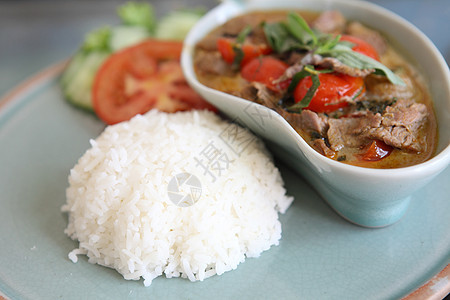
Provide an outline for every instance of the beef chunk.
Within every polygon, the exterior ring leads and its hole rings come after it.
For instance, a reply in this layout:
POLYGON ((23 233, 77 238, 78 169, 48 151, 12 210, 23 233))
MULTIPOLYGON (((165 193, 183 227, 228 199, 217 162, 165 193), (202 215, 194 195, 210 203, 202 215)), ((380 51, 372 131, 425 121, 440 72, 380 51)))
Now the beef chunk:
POLYGON ((329 118, 324 115, 320 115, 316 113, 309 110, 304 110, 300 113, 292 113, 280 108, 276 108, 276 111, 284 118, 295 128, 300 128, 311 135, 319 137, 325 137, 327 132, 328 126, 327 119, 329 118))
POLYGON ((344 147, 351 147, 355 148, 360 147, 367 143, 369 139, 376 139, 384 141, 386 144, 397 148, 420 152, 424 147, 417 138, 419 129, 426 119, 427 113, 427 109, 425 105, 401 100, 392 106, 388 106, 383 114, 378 113, 374 114, 369 112, 361 116, 328 120, 329 127, 327 134, 331 150, 338 151, 344 147))
POLYGON ((340 62, 340 61, 335 58, 329 57, 327 57, 322 59, 322 60, 318 62, 318 65, 325 68, 330 68, 339 73, 341 73, 349 75, 355 77, 364 77, 374 72, 374 69, 365 69, 353 68, 340 62))
POLYGON ((387 144, 397 148, 405 149, 417 152, 419 152, 425 147, 417 138, 419 129, 426 120, 428 112, 426 107, 424 104, 416 103, 411 103, 407 101, 399 101, 392 106, 386 108, 385 112, 382 116, 382 121, 379 127, 373 128, 366 132, 365 136, 374 139, 378 139, 383 141, 387 144))
MULTIPOLYGON (((238 18, 234 18, 228 21, 223 25, 221 34, 225 36, 236 37, 245 27, 249 26, 252 27, 254 31, 258 31, 257 27, 263 23, 264 19, 263 15, 257 14, 248 14, 238 18)), ((285 19, 285 15, 280 14, 280 16, 274 17, 273 22, 280 21, 285 19)), ((261 33, 255 32, 256 35, 262 34, 262 30, 261 33)))
POLYGON ((300 115, 301 121, 301 126, 304 130, 309 131, 313 131, 325 136, 328 126, 327 118, 323 115, 319 115, 316 113, 309 110, 303 110, 300 115))
POLYGON ((221 54, 217 51, 200 51, 202 52, 195 56, 194 64, 197 71, 204 74, 227 75, 232 74, 232 70, 231 65, 223 60, 221 54))
POLYGON ((404 81, 405 85, 395 85, 390 82, 385 76, 373 75, 369 76, 365 79, 366 89, 366 98, 372 100, 383 101, 390 100, 394 98, 402 99, 406 99, 411 98, 414 94, 414 89, 413 84, 409 76, 401 72, 398 72, 397 75, 404 81))
POLYGON ((365 77, 370 74, 374 72, 374 69, 365 69, 353 68, 340 62, 340 61, 335 58, 329 57, 323 57, 319 55, 312 55, 309 54, 305 55, 292 55, 290 56, 299 60, 293 63, 290 67, 288 67, 284 73, 277 81, 283 81, 291 78, 297 73, 301 71, 305 65, 317 65, 323 68, 332 69, 337 72, 345 74, 356 77, 365 77))
POLYGON ((217 49, 217 42, 218 36, 216 35, 207 35, 206 37, 202 39, 198 44, 197 42, 197 48, 207 51, 216 51, 217 49))
POLYGON ((252 101, 256 101, 257 97, 257 90, 253 84, 249 83, 243 86, 240 91, 234 91, 230 92, 231 94, 242 98, 248 100, 252 101))
POLYGON ((289 56, 286 60, 286 63, 289 65, 293 65, 302 61, 306 54, 294 51, 290 53, 289 52, 289 56))
POLYGON ((338 151, 345 147, 360 148, 368 142, 368 137, 362 134, 373 128, 377 128, 381 123, 382 116, 379 114, 368 113, 363 116, 334 119, 328 119, 329 128, 327 132, 328 140, 330 144, 330 148, 336 151, 338 151))
POLYGON ((346 20, 344 16, 338 11, 325 11, 312 23, 312 27, 317 30, 324 33, 338 34, 342 33, 344 29, 346 24, 346 20))
POLYGON ((289 112, 284 109, 279 107, 278 103, 280 99, 280 95, 269 90, 264 84, 256 82, 249 83, 249 87, 244 88, 243 91, 250 89, 249 95, 254 94, 256 89, 256 102, 259 102, 267 107, 275 110, 283 117, 292 125, 297 128, 301 128, 307 132, 315 132, 324 137, 328 128, 327 117, 324 115, 320 115, 312 111, 308 110, 304 110, 300 113, 293 113, 289 112))
POLYGON ((222 26, 223 35, 230 36, 237 36, 246 26, 251 24, 250 20, 254 19, 249 15, 247 15, 240 18, 235 18, 228 21, 222 26))
POLYGON ((348 24, 346 29, 346 33, 353 36, 357 37, 365 41, 373 46, 377 51, 380 56, 387 50, 387 45, 386 41, 382 35, 378 32, 367 27, 358 22, 352 22, 348 24))
POLYGON ((250 84, 255 88, 256 92, 256 101, 260 103, 261 103, 269 108, 274 109, 277 107, 277 103, 279 99, 279 95, 268 89, 266 85, 262 83, 256 82, 251 82, 250 84))
POLYGON ((325 139, 315 139, 313 142, 313 144, 314 148, 320 152, 321 154, 326 156, 332 158, 336 155, 336 153, 328 147, 324 140, 325 139))

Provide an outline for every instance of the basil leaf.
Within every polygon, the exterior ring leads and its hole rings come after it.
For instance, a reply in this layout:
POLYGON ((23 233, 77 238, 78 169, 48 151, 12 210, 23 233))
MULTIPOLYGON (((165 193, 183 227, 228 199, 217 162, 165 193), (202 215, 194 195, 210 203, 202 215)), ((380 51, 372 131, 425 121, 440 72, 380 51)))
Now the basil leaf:
POLYGON ((354 68, 363 69, 375 69, 375 74, 382 75, 386 76, 392 83, 396 85, 400 85, 404 86, 405 84, 401 78, 394 73, 387 67, 381 63, 367 56, 357 52, 353 51, 347 47, 341 45, 337 45, 327 53, 322 53, 333 57, 337 59, 344 64, 354 68))
POLYGON ((309 44, 312 40, 312 46, 314 47, 318 44, 318 39, 316 35, 310 28, 305 20, 298 14, 293 12, 289 12, 287 19, 287 29, 289 30, 290 34, 294 36, 297 40, 304 44, 309 44))
POLYGON ((252 29, 253 28, 249 25, 247 25, 238 35, 236 39, 236 43, 241 44, 243 44, 245 40, 246 37, 251 33, 252 29))
POLYGON ((350 49, 353 45, 353 44, 343 41, 345 42, 340 42, 340 40, 341 36, 339 35, 333 38, 331 36, 327 35, 328 36, 323 36, 319 41, 319 45, 317 51, 316 49, 316 53, 319 53, 328 51, 332 50, 335 46, 339 44, 344 43, 348 44, 350 49))
POLYGON ((298 84, 300 80, 308 76, 316 74, 317 75, 321 73, 330 73, 334 71, 330 69, 328 69, 316 70, 313 65, 305 65, 300 72, 298 72, 292 77, 291 82, 287 90, 287 93, 291 94, 294 90, 298 84))
POLYGON ((283 53, 292 50, 296 49, 309 50, 309 47, 305 47, 305 46, 301 44, 291 36, 284 23, 266 23, 263 27, 266 38, 270 46, 275 52, 279 53, 283 53))
POLYGON ((289 107, 288 108, 289 111, 295 111, 297 112, 306 107, 308 107, 315 93, 320 85, 320 81, 318 75, 316 74, 311 74, 312 84, 305 95, 302 100, 293 105, 289 107))
POLYGON ((244 57, 244 53, 242 49, 242 45, 238 44, 234 44, 232 47, 233 51, 235 54, 235 55, 234 59, 232 63, 232 67, 234 70, 238 70, 240 67, 240 65, 244 57))
POLYGON ((399 85, 405 85, 402 79, 392 72, 390 69, 374 59, 352 50, 353 44, 345 41, 340 41, 340 36, 334 37, 328 34, 320 33, 316 33, 310 28, 305 20, 298 13, 290 12, 287 17, 287 23, 281 22, 268 24, 264 24, 264 32, 271 47, 276 53, 282 53, 293 50, 310 52, 312 55, 316 54, 335 58, 343 64, 352 68, 363 69, 375 69, 375 74, 384 75, 394 84, 399 85))
POLYGON ((288 37, 289 35, 282 23, 267 23, 263 25, 263 29, 267 40, 271 48, 275 51, 279 53, 285 41, 288 37))
POLYGON ((311 75, 311 73, 303 68, 302 71, 301 71, 297 73, 293 76, 290 84, 287 90, 287 91, 289 94, 293 92, 298 84, 300 80, 301 80, 306 77, 311 75))
POLYGON ((234 44, 232 48, 234 53, 235 53, 235 57, 233 61, 232 66, 234 69, 238 69, 244 57, 244 53, 242 49, 242 45, 245 41, 245 38, 250 34, 252 30, 251 26, 247 25, 238 35, 234 44))

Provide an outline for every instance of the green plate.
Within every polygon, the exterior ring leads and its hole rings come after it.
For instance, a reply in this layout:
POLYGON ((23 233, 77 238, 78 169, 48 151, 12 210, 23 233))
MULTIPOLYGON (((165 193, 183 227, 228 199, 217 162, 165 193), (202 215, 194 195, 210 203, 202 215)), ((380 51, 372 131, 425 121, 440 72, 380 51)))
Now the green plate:
MULTIPOLYGON (((430 184, 414 195, 409 209, 400 222, 382 229, 369 229, 350 224, 337 215, 300 176, 281 163, 277 163, 285 180, 288 193, 296 199, 286 214, 281 216, 283 235, 279 246, 273 247, 258 258, 248 259, 233 271, 198 282, 193 283, 186 279, 168 279, 161 277, 155 279, 150 287, 144 287, 142 281, 126 281, 114 270, 88 263, 83 255, 75 265, 66 256, 77 245, 63 233, 67 223, 67 216, 59 211, 65 200, 68 172, 89 146, 89 138, 95 138, 105 127, 95 116, 70 106, 62 97, 58 84, 58 77, 63 65, 56 65, 16 89, 0 102, 0 298, 25 299, 233 299, 396 299, 411 293, 447 266, 450 260, 450 184, 450 167, 430 184)), ((441 294, 448 290, 448 267, 426 287, 429 292, 441 294)))

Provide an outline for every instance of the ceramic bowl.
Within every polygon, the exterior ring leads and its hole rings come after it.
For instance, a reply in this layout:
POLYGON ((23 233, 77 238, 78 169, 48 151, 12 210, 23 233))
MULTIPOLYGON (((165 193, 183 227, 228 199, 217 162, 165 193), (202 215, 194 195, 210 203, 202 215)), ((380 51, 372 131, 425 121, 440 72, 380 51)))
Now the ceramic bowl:
POLYGON ((328 0, 262 0, 258 1, 226 1, 212 10, 199 21, 190 32, 186 40, 182 55, 182 67, 188 81, 195 90, 229 117, 241 123, 266 140, 273 153, 290 165, 308 180, 336 212, 353 223, 368 227, 383 227, 398 221, 404 214, 415 191, 423 187, 448 166, 450 161, 450 85, 450 73, 447 65, 441 54, 427 37, 414 26, 394 13, 378 6, 364 1, 328 0), (279 114, 265 107, 225 93, 204 86, 197 80, 193 67, 193 53, 195 44, 213 29, 235 16, 253 10, 290 9, 290 8, 320 11, 331 9, 340 10, 349 20, 357 20, 384 33, 391 42, 402 47, 424 75, 428 82, 434 103, 439 129, 439 142, 435 156, 426 162, 410 167, 391 169, 374 169, 352 166, 329 159, 312 149, 279 114))

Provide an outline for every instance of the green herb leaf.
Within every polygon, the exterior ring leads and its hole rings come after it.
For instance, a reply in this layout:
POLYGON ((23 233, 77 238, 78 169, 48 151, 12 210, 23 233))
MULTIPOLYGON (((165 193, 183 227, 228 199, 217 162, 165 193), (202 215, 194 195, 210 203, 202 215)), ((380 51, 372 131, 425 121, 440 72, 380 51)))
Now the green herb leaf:
POLYGON ((350 49, 352 46, 352 44, 348 42, 340 42, 341 35, 339 35, 335 37, 334 38, 328 35, 326 35, 321 38, 319 42, 319 46, 315 53, 317 53, 329 51, 334 48, 334 47, 340 43, 345 43, 350 44, 350 49))
POLYGON ((396 85, 400 85, 404 86, 405 84, 401 78, 394 73, 387 67, 378 61, 360 53, 353 51, 347 47, 340 45, 336 45, 333 49, 327 52, 321 54, 324 55, 328 55, 337 59, 344 64, 349 66, 349 67, 361 69, 374 69, 376 70, 375 74, 382 75, 386 76, 392 83, 396 85))
POLYGON ((319 74, 311 74, 312 85, 311 86, 308 90, 302 100, 293 105, 288 108, 289 111, 293 111, 298 112, 302 110, 303 108, 308 107, 315 93, 320 85, 320 81, 318 75, 319 74))
POLYGON ((287 90, 288 94, 293 93, 300 80, 301 80, 306 77, 309 76, 316 74, 317 75, 321 73, 329 73, 333 72, 333 70, 325 69, 321 70, 317 70, 311 65, 305 65, 302 70, 294 75, 291 80, 291 82, 287 90))
POLYGON ((253 28, 249 25, 247 25, 238 35, 236 39, 236 43, 243 44, 245 40, 246 37, 251 33, 252 29, 253 28))
POLYGON ((330 35, 321 33, 316 33, 310 28, 305 20, 301 16, 294 12, 290 12, 287 17, 287 22, 283 22, 264 24, 264 31, 267 39, 272 49, 278 53, 282 53, 293 50, 300 51, 309 51, 311 55, 318 54, 323 56, 327 56, 335 58, 344 64, 350 67, 360 69, 374 69, 376 74, 386 76, 393 84, 400 85, 404 85, 403 80, 394 73, 387 67, 381 63, 371 58, 360 53, 356 52, 351 49, 354 44, 344 41, 340 41, 340 36, 334 37, 330 35))
POLYGON ((242 49, 242 45, 244 42, 247 36, 251 33, 252 29, 251 26, 247 25, 239 34, 237 37, 235 42, 232 47, 235 54, 235 57, 232 64, 232 67, 238 69, 244 57, 244 53, 242 49))
POLYGON ((284 23, 266 23, 262 26, 267 40, 270 46, 274 51, 278 53, 283 53, 295 49, 300 49, 309 50, 309 47, 304 46, 291 36, 284 23))
POLYGON ((97 29, 90 32, 85 36, 85 39, 81 47, 82 51, 88 52, 95 51, 110 51, 110 45, 111 29, 108 27, 103 27, 98 29, 97 29))
POLYGON ((312 47, 316 46, 318 42, 318 39, 316 35, 310 28, 305 20, 298 14, 293 12, 289 12, 287 19, 287 28, 292 35, 298 40, 304 44, 308 44, 308 43, 312 42, 312 47))
POLYGON ((287 90, 288 93, 293 93, 296 87, 300 81, 301 80, 306 77, 311 75, 311 74, 307 69, 306 71, 304 67, 300 72, 296 73, 292 78, 291 82, 287 90))
POLYGON ((298 112, 309 105, 315 93, 320 85, 320 81, 318 75, 321 73, 328 73, 333 71, 331 70, 315 70, 314 66, 310 65, 307 65, 299 72, 294 75, 288 88, 288 93, 291 94, 299 83, 299 81, 308 76, 311 76, 312 82, 312 86, 308 90, 302 100, 291 106, 287 108, 290 111, 298 112))
POLYGON ((156 24, 156 17, 153 8, 150 4, 142 2, 136 2, 130 1, 121 6, 117 9, 117 13, 121 20, 124 25, 139 26, 147 28, 148 32, 153 32, 155 28, 156 24))

